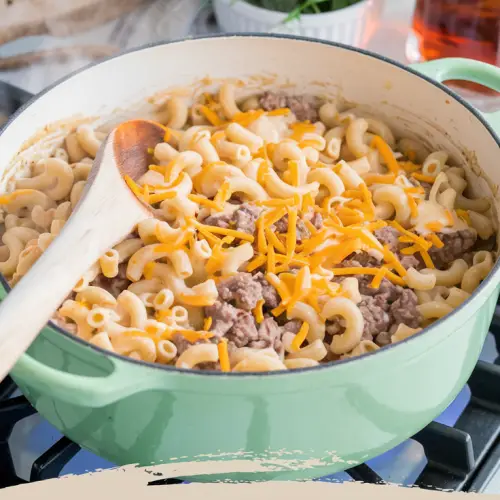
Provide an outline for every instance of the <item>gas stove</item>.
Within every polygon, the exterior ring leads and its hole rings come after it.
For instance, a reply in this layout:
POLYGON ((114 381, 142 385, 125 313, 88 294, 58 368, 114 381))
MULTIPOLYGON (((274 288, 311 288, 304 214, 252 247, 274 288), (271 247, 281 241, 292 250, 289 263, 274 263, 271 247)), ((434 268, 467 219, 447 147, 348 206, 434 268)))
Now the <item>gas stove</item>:
MULTIPOLYGON (((383 484, 388 483, 432 489, 486 493, 500 493, 500 305, 498 305, 480 358, 467 384, 444 412, 434 421, 410 439, 382 455, 346 471, 316 480, 333 482, 358 481, 383 484)), ((78 474, 116 467, 117 466, 79 447, 42 418, 19 391, 11 379, 7 377, 0 385, 0 488, 73 474, 78 474)), ((0 115, 9 116, 30 97, 29 93, 0 81, 0 115)), ((149 484, 175 484, 183 481, 171 479, 154 481, 149 484)))

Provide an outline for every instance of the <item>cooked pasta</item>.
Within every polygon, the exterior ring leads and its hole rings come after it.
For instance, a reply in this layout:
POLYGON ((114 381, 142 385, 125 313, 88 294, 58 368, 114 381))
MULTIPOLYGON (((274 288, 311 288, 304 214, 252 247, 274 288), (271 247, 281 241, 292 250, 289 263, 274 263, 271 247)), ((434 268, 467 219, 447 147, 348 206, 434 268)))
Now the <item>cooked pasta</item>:
MULTIPOLYGON (((457 165, 447 151, 431 148, 411 138, 397 137, 385 121, 352 109, 341 110, 339 103, 310 96, 292 96, 274 91, 239 99, 240 83, 225 81, 218 89, 189 97, 168 96, 156 117, 165 129, 164 141, 151 150, 151 168, 135 183, 134 192, 153 209, 154 217, 140 223, 129 237, 108 250, 76 283, 72 292, 53 317, 56 324, 97 347, 134 359, 186 369, 255 372, 300 369, 363 355, 407 339, 465 302, 493 268, 495 224, 490 212, 491 200, 471 197, 465 166, 457 165)), ((3 225, 0 270, 14 286, 60 233, 82 194, 94 159, 105 137, 99 128, 87 123, 72 130, 48 157, 33 159, 29 174, 17 179, 12 191, 0 196, 1 218, 3 225)))

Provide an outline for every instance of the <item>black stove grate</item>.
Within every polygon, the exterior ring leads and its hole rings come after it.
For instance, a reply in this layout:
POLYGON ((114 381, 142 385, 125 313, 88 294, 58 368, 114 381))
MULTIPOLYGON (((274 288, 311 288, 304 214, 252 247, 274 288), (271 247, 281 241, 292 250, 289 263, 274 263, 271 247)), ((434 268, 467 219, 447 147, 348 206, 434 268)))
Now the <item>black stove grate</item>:
MULTIPOLYGON (((421 488, 458 491, 482 492, 492 476, 500 467, 500 361, 492 363, 478 362, 468 383, 471 390, 471 400, 453 428, 434 421, 413 437, 422 445, 429 462, 415 484, 421 488)), ((17 477, 8 441, 16 423, 37 412, 23 395, 11 398, 17 387, 8 376, 0 385, 0 488, 22 484, 27 481, 17 477)), ((65 466, 80 450, 79 446, 64 436, 33 462, 30 475, 30 482, 58 477, 65 466)), ((0 111, 8 116, 31 97, 27 92, 0 81, 0 111)), ((361 464, 346 471, 353 480, 376 484, 384 484, 383 479, 366 464, 361 464)), ((500 306, 498 306, 490 330, 494 337, 498 352, 500 352, 500 306)), ((174 478, 151 480, 150 485, 179 484, 180 480, 174 478)))

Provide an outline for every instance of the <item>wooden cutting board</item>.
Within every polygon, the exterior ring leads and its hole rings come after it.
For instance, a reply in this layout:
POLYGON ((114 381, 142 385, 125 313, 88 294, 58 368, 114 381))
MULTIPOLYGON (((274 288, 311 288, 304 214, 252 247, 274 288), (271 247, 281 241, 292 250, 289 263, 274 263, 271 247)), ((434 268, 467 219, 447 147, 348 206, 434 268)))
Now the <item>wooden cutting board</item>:
POLYGON ((60 37, 72 35, 110 21, 137 8, 149 0, 0 0, 0 45, 26 36, 41 35, 51 35, 60 37))

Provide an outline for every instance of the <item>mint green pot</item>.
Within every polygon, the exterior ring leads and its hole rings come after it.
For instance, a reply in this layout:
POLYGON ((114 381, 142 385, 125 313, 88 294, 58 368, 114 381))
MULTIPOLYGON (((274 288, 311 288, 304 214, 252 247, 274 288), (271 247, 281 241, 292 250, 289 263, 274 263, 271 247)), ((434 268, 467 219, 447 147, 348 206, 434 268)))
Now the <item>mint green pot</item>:
MULTIPOLYGON (((134 361, 96 349, 49 324, 13 369, 11 376, 32 404, 51 424, 83 447, 118 465, 136 463, 143 465, 176 461, 229 460, 233 458, 262 459, 263 472, 198 476, 189 479, 209 482, 224 477, 243 479, 306 479, 340 471, 379 455, 416 433, 442 412, 464 386, 480 354, 498 297, 500 272, 498 264, 473 296, 450 315, 405 341, 372 354, 334 364, 288 372, 264 374, 193 373, 134 361), (294 466, 276 467, 274 459, 294 460, 294 466)), ((447 147, 459 160, 467 161, 478 174, 478 164, 497 205, 496 186, 500 185, 500 153, 499 146, 500 114, 484 116, 437 82, 449 79, 467 79, 500 90, 500 69, 477 62, 460 59, 435 61, 409 69, 373 54, 331 43, 285 36, 228 35, 154 45, 134 50, 75 73, 31 100, 13 119, 0 136, 0 165, 7 165, 25 140, 46 124, 79 113, 104 114, 168 86, 185 84, 203 76, 225 77, 270 72, 283 75, 313 91, 311 81, 329 81, 349 100, 376 108, 395 129, 412 129, 437 146, 447 147)))

